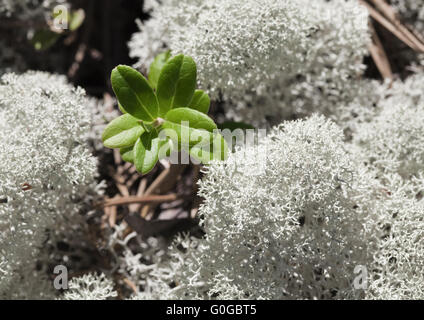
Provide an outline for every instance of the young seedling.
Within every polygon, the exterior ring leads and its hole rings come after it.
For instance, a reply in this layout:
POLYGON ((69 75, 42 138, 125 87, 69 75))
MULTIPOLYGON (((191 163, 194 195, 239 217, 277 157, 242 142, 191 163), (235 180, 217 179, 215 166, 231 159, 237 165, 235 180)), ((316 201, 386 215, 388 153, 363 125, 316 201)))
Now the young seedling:
POLYGON ((171 152, 185 150, 194 158, 203 163, 213 160, 224 160, 227 156, 227 145, 224 139, 217 129, 217 125, 207 114, 210 104, 209 96, 203 90, 195 90, 197 74, 196 65, 192 58, 182 54, 172 57, 168 51, 158 55, 150 67, 148 80, 136 70, 128 66, 120 65, 113 69, 111 77, 112 87, 117 97, 120 110, 124 114, 110 122, 103 133, 102 139, 105 146, 109 148, 119 148, 123 160, 134 164, 138 172, 145 174, 151 171, 159 159, 169 156, 171 152))

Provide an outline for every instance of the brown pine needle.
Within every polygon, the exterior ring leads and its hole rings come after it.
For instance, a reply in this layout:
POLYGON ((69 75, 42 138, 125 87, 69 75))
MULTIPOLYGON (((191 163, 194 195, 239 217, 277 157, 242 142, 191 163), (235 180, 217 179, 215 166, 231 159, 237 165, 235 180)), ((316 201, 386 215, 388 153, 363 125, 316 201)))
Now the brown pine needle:
MULTIPOLYGON (((137 191, 136 196, 143 196, 146 189, 147 184, 147 180, 148 179, 144 178, 140 181, 137 191)), ((136 212, 140 211, 141 207, 141 205, 139 204, 131 204, 129 207, 130 212, 136 212)))
POLYGON ((147 203, 156 203, 171 202, 180 198, 176 194, 170 194, 166 195, 154 195, 136 196, 132 196, 116 197, 112 199, 108 199, 101 203, 96 206, 106 207, 122 205, 126 205, 136 203, 146 204, 147 203))
MULTIPOLYGON (((358 1, 367 8, 370 15, 373 18, 384 27, 389 31, 394 34, 397 38, 403 42, 412 49, 419 52, 424 52, 424 46, 420 44, 419 40, 408 31, 408 36, 403 33, 402 31, 407 30, 407 28, 403 26, 399 21, 397 27, 380 13, 373 7, 369 4, 363 0, 358 1), (411 35, 414 40, 413 41, 410 39, 411 35), (399 25, 402 26, 401 30, 399 29, 399 25), (418 40, 418 45, 417 43, 418 40)), ((393 14, 389 14, 389 16, 393 16, 393 14)))
POLYGON ((420 51, 424 52, 424 43, 412 32, 401 22, 394 8, 388 4, 385 0, 370 0, 385 16, 389 21, 413 43, 414 43, 419 50, 420 51))
POLYGON ((384 79, 393 79, 393 74, 391 68, 390 63, 383 46, 374 28, 370 22, 370 29, 372 33, 372 43, 368 44, 368 48, 375 63, 379 71, 384 79))
POLYGON ((112 227, 114 227, 116 223, 117 215, 117 207, 115 206, 111 206, 110 209, 110 213, 108 217, 109 226, 112 227))
POLYGON ((131 289, 136 295, 138 292, 138 290, 136 286, 132 281, 127 278, 124 278, 123 280, 128 287, 131 288, 131 289))
MULTIPOLYGON (((163 193, 170 192, 175 185, 181 173, 183 172, 187 165, 172 165, 163 171, 152 183, 145 191, 144 195, 158 194, 163 193)), ((155 206, 153 205, 145 205, 141 210, 141 215, 144 219, 148 215, 151 210, 154 210, 155 206)))

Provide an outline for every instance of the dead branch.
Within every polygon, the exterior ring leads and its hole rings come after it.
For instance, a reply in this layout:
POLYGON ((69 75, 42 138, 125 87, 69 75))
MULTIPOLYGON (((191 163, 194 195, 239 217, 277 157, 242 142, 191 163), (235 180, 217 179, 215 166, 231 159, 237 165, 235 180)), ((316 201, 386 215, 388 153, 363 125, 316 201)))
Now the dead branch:
POLYGON ((177 194, 170 194, 166 195, 152 195, 140 196, 132 196, 118 197, 111 199, 107 199, 102 203, 95 205, 98 207, 105 207, 123 205, 138 203, 146 204, 149 203, 156 203, 171 202, 176 200, 180 198, 177 194))

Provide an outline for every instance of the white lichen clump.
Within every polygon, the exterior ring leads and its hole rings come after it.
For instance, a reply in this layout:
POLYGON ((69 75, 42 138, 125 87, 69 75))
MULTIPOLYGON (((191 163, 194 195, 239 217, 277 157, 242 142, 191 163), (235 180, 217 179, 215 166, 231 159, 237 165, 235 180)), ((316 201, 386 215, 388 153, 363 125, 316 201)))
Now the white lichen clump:
POLYGON ((364 103, 362 107, 367 116, 358 121, 352 141, 357 147, 357 158, 366 164, 369 171, 379 182, 381 186, 379 196, 375 197, 376 209, 369 218, 367 225, 370 231, 369 248, 374 254, 368 269, 374 271, 370 278, 370 285, 365 298, 374 299, 424 299, 424 208, 423 204, 424 184, 424 73, 419 73, 408 78, 405 82, 395 81, 390 88, 385 90, 385 94, 372 105, 364 103))
POLYGON ((87 109, 88 102, 82 89, 76 89, 66 83, 65 78, 40 72, 28 72, 22 75, 7 74, 2 77, 0 84, 0 159, 1 166, 0 171, 0 239, 0 294, 6 294, 9 284, 24 275, 35 271, 35 264, 39 251, 51 231, 57 229, 62 219, 70 219, 84 209, 88 200, 98 192, 95 181, 96 169, 96 160, 90 153, 87 143, 87 136, 90 129, 90 113, 87 109))
POLYGON ((69 282, 69 288, 65 292, 63 296, 63 300, 104 300, 113 298, 117 297, 117 293, 114 289, 114 282, 106 277, 104 273, 99 274, 101 275, 93 274, 86 274, 80 277, 72 278, 69 282))
MULTIPOLYGON (((384 83, 362 78, 364 57, 369 39, 367 10, 356 0, 146 0, 144 6, 151 16, 130 41, 131 56, 138 59, 136 66, 145 71, 158 53, 168 49, 174 54, 185 53, 197 62, 199 83, 225 111, 225 117, 270 127, 279 123, 256 145, 237 146, 226 161, 208 163, 199 185, 199 195, 203 200, 198 213, 205 237, 199 238, 187 234, 179 235, 172 245, 161 237, 145 239, 134 231, 129 233, 126 221, 102 230, 102 244, 94 243, 88 229, 101 219, 93 213, 93 202, 105 186, 96 182, 96 156, 102 159, 105 153, 100 137, 106 123, 116 116, 113 99, 87 99, 84 90, 70 86, 64 77, 41 72, 29 72, 19 75, 8 71, 25 69, 25 62, 8 41, 0 39, 0 74, 7 73, 0 80, 0 273, 0 299, 36 299, 99 300, 120 298, 145 299, 424 299, 424 72, 420 71, 404 80, 384 83), (52 286, 51 266, 64 263, 72 272, 90 269, 105 271, 72 278, 62 295, 52 286), (110 267, 107 271, 89 258, 102 249, 108 252, 110 267), (358 265, 368 271, 359 288, 354 286, 358 265), (67 254, 58 249, 60 241, 68 247, 67 254), (302 120, 281 121, 305 116, 302 120)), ((44 22, 50 18, 53 6, 66 0, 0 0, 0 18, 44 22)), ((424 4, 422 0, 390 0, 398 12, 418 33, 424 33, 424 4)))
MULTIPOLYGON (((423 162, 424 110, 423 74, 416 74, 403 82, 397 81, 390 85, 368 80, 357 85, 362 95, 346 106, 340 106, 343 110, 335 117, 342 127, 317 114, 306 120, 285 122, 272 130, 258 145, 240 148, 225 161, 209 165, 200 184, 200 195, 205 199, 199 212, 206 236, 201 239, 181 235, 166 253, 154 240, 144 246, 136 240, 130 250, 129 243, 138 238, 134 232, 119 242, 116 236, 111 237, 110 247, 124 247, 123 254, 117 255, 119 273, 133 283, 139 291, 131 298, 136 299, 332 299, 348 298, 359 299, 422 299, 424 295, 424 250, 423 199, 424 185, 423 162), (363 277, 366 287, 355 288, 354 282, 358 275, 354 269, 359 266, 366 268, 367 272, 363 277), (341 128, 350 129, 348 142, 341 128)), ((117 227, 116 234, 125 230, 117 227)))
POLYGON ((259 148, 249 147, 238 151, 226 161, 210 165, 200 185, 200 194, 205 200, 199 212, 206 234, 205 239, 192 242, 186 239, 182 243, 184 250, 176 246, 170 254, 174 256, 170 269, 173 273, 165 279, 159 293, 153 293, 153 297, 241 299, 305 299, 351 298, 360 297, 362 291, 353 289, 354 267, 366 263, 367 255, 363 224, 368 206, 362 197, 361 172, 344 147, 342 131, 333 123, 320 116, 314 116, 307 120, 286 122, 274 129, 261 143, 259 148), (255 175, 255 169, 260 165, 254 161, 256 152, 267 154, 265 172, 255 175), (171 289, 165 284, 176 283, 176 288, 171 289))
MULTIPOLYGON (((393 175, 390 182, 386 183, 381 193, 382 197, 379 204, 379 214, 373 217, 368 223, 370 232, 370 250, 374 251, 373 258, 368 267, 370 271, 369 285, 365 293, 367 299, 415 299, 422 300, 424 296, 424 222, 423 218, 424 210, 424 202, 410 196, 415 190, 414 186, 403 182, 400 176, 393 175)), ((424 190, 422 184, 420 190, 424 190)))
POLYGON ((188 0, 182 1, 166 0, 160 4, 150 1, 151 18, 140 27, 141 31, 135 34, 130 42, 131 56, 139 59, 137 66, 146 68, 156 54, 168 47, 174 53, 182 52, 193 57, 199 68, 199 83, 202 88, 206 88, 214 99, 223 98, 227 103, 227 116, 237 119, 278 122, 293 113, 303 113, 320 109, 321 105, 329 106, 350 96, 349 80, 359 77, 363 69, 362 59, 366 52, 366 44, 368 40, 367 23, 367 12, 355 1, 311 1, 307 0, 295 1, 257 1, 223 0, 215 1, 188 0))
POLYGON ((200 194, 205 200, 199 212, 206 235, 204 239, 181 237, 170 250, 171 261, 154 265, 151 275, 155 282, 137 295, 137 299, 259 299, 321 299, 325 298, 384 299, 422 299, 424 295, 424 243, 423 204, 424 180, 421 142, 424 131, 422 117, 424 113, 423 91, 418 89, 423 75, 416 75, 403 83, 399 81, 378 100, 374 95, 370 102, 374 104, 359 123, 352 142, 345 142, 341 129, 322 117, 315 116, 307 120, 283 123, 263 140, 259 148, 241 148, 225 162, 210 164, 200 185, 200 194), (367 273, 362 275, 366 287, 354 288, 356 266, 366 267, 367 273), (258 153, 266 154, 266 170, 256 175, 258 153))
POLYGON ((360 155, 365 156, 364 161, 370 162, 379 169, 382 173, 395 172, 406 178, 410 178, 414 175, 424 174, 424 92, 423 88, 424 78, 424 73, 419 73, 408 78, 405 82, 397 81, 393 83, 391 88, 384 91, 384 95, 374 104, 363 104, 362 108, 372 116, 362 118, 362 123, 358 124, 355 130, 354 141, 361 146, 362 153, 360 155))

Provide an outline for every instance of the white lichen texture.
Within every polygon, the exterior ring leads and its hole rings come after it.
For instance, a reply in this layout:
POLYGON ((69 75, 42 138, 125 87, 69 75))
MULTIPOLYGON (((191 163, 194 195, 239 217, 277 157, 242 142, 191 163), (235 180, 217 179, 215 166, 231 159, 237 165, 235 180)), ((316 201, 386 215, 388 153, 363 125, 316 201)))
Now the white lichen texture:
POLYGON ((114 289, 114 282, 107 278, 105 274, 101 273, 100 275, 92 274, 86 274, 80 277, 72 278, 69 282, 69 288, 65 292, 63 296, 63 300, 104 300, 113 298, 117 297, 118 293, 114 289))
MULTIPOLYGON (((382 190, 382 197, 377 210, 379 214, 369 221, 370 229, 370 250, 374 251, 373 258, 368 267, 370 274, 369 285, 366 291, 365 299, 415 299, 422 300, 424 296, 424 223, 423 219, 424 209, 423 201, 410 195, 416 191, 414 186, 403 181, 399 175, 392 175, 382 190)), ((421 190, 424 189, 423 179, 421 179, 421 190)))
POLYGON ((383 172, 396 172, 405 177, 424 173, 424 91, 423 87, 424 79, 424 73, 420 73, 409 77, 405 82, 397 81, 393 83, 391 88, 384 91, 384 96, 381 97, 374 106, 367 104, 362 104, 362 109, 372 111, 375 115, 359 124, 356 129, 355 141, 359 145, 366 151, 362 154, 383 172))
POLYGON ((174 256, 171 265, 173 279, 165 278, 163 286, 157 285, 162 291, 155 297, 191 298, 246 299, 309 299, 358 298, 363 291, 353 289, 354 267, 366 263, 367 255, 364 222, 368 206, 362 197, 361 170, 344 148, 342 130, 322 116, 314 116, 307 120, 285 122, 276 128, 256 147, 241 149, 224 162, 218 162, 209 166, 200 186, 200 194, 205 200, 199 212, 206 234, 205 239, 193 241, 186 239, 169 253, 174 256), (255 169, 260 165, 255 161, 257 152, 267 154, 264 174, 255 175, 255 169), (173 290, 165 285, 171 282, 178 284, 173 290))
MULTIPOLYGON (((232 120, 245 122, 262 131, 255 140, 237 144, 225 161, 213 161, 202 166, 173 166, 163 159, 150 175, 138 175, 133 165, 120 163, 118 152, 105 148, 101 139, 105 126, 120 114, 113 94, 104 93, 102 100, 87 97, 85 91, 68 83, 67 77, 40 71, 27 71, 30 66, 63 74, 78 59, 70 49, 79 49, 82 34, 70 33, 56 47, 36 54, 29 41, 36 30, 50 25, 54 6, 67 0, 0 0, 0 17, 4 36, 0 40, 0 299, 116 300, 177 299, 424 299, 424 58, 398 40, 382 26, 376 27, 394 74, 393 79, 378 80, 378 66, 367 57, 370 38, 370 21, 367 9, 357 0, 144 0, 145 21, 137 21, 139 28, 128 43, 135 66, 145 74, 156 55, 166 50, 190 56, 196 61, 198 86, 211 96, 211 118, 219 124, 232 120), (55 266, 66 265, 70 288, 55 288, 55 266), (177 201, 145 202, 166 195, 176 195, 177 201), (172 225, 194 224, 175 237, 168 234, 181 229, 172 225)), ((107 50, 94 51, 92 41, 87 41, 87 56, 73 81, 87 84, 97 95, 108 81, 91 82, 100 62, 112 62, 107 50)), ((424 0, 387 0, 411 30, 424 39, 424 0)), ((100 18, 84 5, 88 19, 100 18)), ((115 25, 124 32, 128 20, 115 25)), ((186 90, 184 80, 174 90, 186 90)))
POLYGON ((206 236, 200 239, 187 235, 180 235, 167 251, 156 239, 141 241, 135 232, 124 236, 125 225, 116 226, 108 247, 124 249, 114 253, 118 273, 133 283, 138 290, 131 299, 424 299, 424 226, 423 222, 424 168, 423 164, 424 108, 423 74, 416 74, 403 81, 380 84, 376 81, 364 81, 356 84, 361 95, 352 102, 340 107, 340 113, 333 116, 339 125, 321 115, 315 115, 305 120, 287 121, 276 127, 257 145, 241 147, 224 162, 215 162, 207 166, 200 184, 199 195, 205 199, 198 213, 206 236), (366 270, 359 288, 354 286, 358 273, 354 270, 358 266, 366 270))
POLYGON ((365 297, 372 299, 424 299, 424 227, 423 220, 424 208, 422 199, 424 194, 424 87, 424 72, 409 77, 405 82, 395 81, 374 104, 363 103, 362 107, 368 115, 357 122, 353 141, 357 147, 357 158, 366 164, 369 171, 379 182, 381 186, 380 196, 375 198, 377 208, 370 217, 367 224, 370 231, 370 248, 374 253, 369 269, 374 271, 370 276, 370 285, 365 297))
POLYGON ((364 67, 362 62, 368 40, 367 13, 356 1, 293 0, 289 1, 191 0, 178 1, 166 0, 158 4, 149 0, 152 17, 140 26, 140 32, 135 34, 129 44, 132 57, 140 59, 136 66, 147 68, 155 55, 168 46, 174 54, 182 52, 193 57, 197 64, 199 85, 207 90, 214 99, 222 98, 226 103, 227 116, 237 119, 276 123, 294 113, 306 113, 330 106, 336 102, 346 100, 352 95, 349 80, 359 77, 364 67))
MULTIPOLYGON (((61 226, 64 229, 72 227, 59 221, 70 219, 86 207, 89 199, 98 193, 95 177, 96 173, 96 161, 89 151, 87 138, 90 127, 90 113, 87 109, 88 101, 83 90, 69 85, 63 77, 41 72, 28 72, 22 75, 6 74, 1 78, 0 87, 0 161, 0 220, 0 296, 9 294, 8 288, 12 281, 14 290, 24 274, 35 273, 35 263, 39 257, 39 249, 44 245, 50 232, 60 232, 61 226)), ((27 282, 33 281, 34 275, 28 277, 27 282)))

